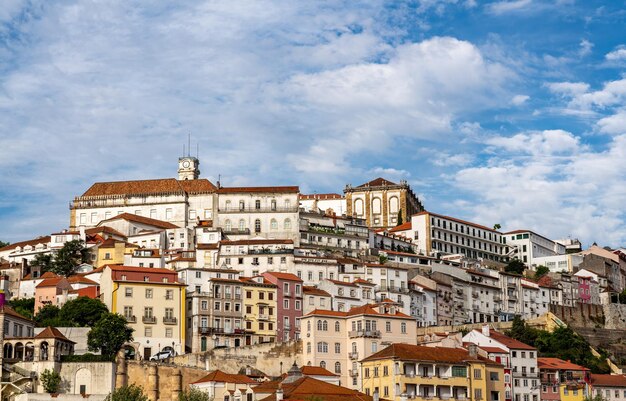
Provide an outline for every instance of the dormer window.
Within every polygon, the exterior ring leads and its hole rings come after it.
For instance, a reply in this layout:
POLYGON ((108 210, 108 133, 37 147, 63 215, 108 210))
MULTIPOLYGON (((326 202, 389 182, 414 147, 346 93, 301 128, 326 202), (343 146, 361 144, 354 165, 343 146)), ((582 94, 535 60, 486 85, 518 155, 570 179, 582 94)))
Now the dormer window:
POLYGON ((145 282, 149 282, 149 276, 144 276, 143 281, 145 282))
POLYGON ((169 281, 167 277, 164 277, 162 280, 163 283, 168 283, 169 281))

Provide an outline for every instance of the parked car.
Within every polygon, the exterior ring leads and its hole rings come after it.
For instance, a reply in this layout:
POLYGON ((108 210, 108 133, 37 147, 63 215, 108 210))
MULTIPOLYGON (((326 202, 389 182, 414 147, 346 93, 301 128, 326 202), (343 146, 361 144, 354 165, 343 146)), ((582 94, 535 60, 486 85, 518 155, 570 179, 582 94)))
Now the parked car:
POLYGON ((167 351, 162 351, 155 354, 150 357, 150 361, 158 361, 166 359, 175 356, 174 351, 170 350, 165 350, 167 351))

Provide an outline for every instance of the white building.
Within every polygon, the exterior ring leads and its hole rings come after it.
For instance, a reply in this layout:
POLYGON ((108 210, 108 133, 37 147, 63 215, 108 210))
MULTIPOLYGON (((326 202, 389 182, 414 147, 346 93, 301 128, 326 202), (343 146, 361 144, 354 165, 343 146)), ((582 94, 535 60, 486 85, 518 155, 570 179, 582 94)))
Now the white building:
POLYGON ((346 211, 346 201, 344 196, 334 193, 324 193, 320 194, 299 194, 299 203, 301 208, 308 212, 312 212, 316 213, 320 211, 322 212, 331 211, 340 216, 345 215, 346 211))
POLYGON ((529 230, 516 230, 503 234, 503 244, 505 244, 504 254, 507 257, 520 260, 532 270, 539 265, 535 259, 565 254, 566 249, 563 244, 556 242, 529 230))

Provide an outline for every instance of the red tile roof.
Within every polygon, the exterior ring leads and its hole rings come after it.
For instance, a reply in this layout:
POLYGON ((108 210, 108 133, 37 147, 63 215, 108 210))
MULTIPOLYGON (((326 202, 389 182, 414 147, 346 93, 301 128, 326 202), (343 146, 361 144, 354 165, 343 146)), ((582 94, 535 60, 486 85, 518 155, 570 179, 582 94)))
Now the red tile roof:
POLYGON ((392 358, 396 358, 401 360, 424 361, 434 361, 446 363, 462 363, 469 360, 475 360, 478 358, 471 358, 468 351, 462 348, 432 347, 400 343, 395 343, 382 350, 362 360, 364 362, 392 358))
POLYGON ((325 279, 325 280, 337 285, 340 285, 354 287, 358 287, 357 285, 351 282, 342 281, 338 280, 329 279, 325 279))
POLYGON ((395 183, 380 177, 377 178, 358 186, 357 188, 371 187, 374 186, 390 186, 399 185, 395 183))
POLYGON ((269 186, 267 187, 223 187, 218 189, 217 191, 219 194, 238 193, 299 193, 299 186, 269 186))
POLYGON ((410 221, 409 221, 402 224, 392 228, 388 230, 391 233, 401 231, 411 230, 412 229, 412 225, 410 221))
MULTIPOLYGON (((283 392, 283 400, 305 400, 318 399, 322 401, 373 401, 372 397, 360 392, 319 380, 313 378, 309 376, 305 376, 289 383, 282 382, 281 385, 283 392)), ((262 401, 272 401, 276 400, 275 391, 279 384, 270 382, 263 386, 268 389, 273 389, 273 394, 267 397, 262 399, 262 401)), ((255 390, 261 393, 259 386, 255 390)))
POLYGON ((347 312, 343 312, 321 309, 316 309, 308 313, 306 316, 314 315, 344 317, 360 315, 373 315, 378 316, 393 317, 410 318, 410 316, 398 311, 395 312, 395 314, 390 314, 380 313, 374 309, 378 305, 374 304, 365 305, 353 307, 347 312))
MULTIPOLYGON (((526 344, 514 339, 494 330, 490 330, 490 338, 494 339, 508 348, 512 349, 536 350, 537 349, 526 344)), ((480 332, 479 330, 475 330, 473 331, 480 332)))
POLYGON ((136 195, 165 193, 208 193, 215 192, 216 188, 212 183, 205 179, 191 180, 177 180, 173 178, 168 178, 164 179, 141 180, 129 181, 105 182, 93 184, 81 197, 96 197, 122 195, 136 195))
POLYGON ((128 213, 123 213, 106 220, 103 220, 100 224, 103 222, 108 222, 118 220, 125 220, 142 224, 150 225, 150 226, 167 229, 175 229, 180 227, 168 222, 137 215, 128 213))
POLYGON ((539 369, 569 370, 576 371, 588 371, 589 369, 585 367, 557 358, 543 357, 539 357, 537 360, 537 365, 539 369))
POLYGON ((496 233, 500 233, 500 232, 491 228, 471 222, 444 215, 434 213, 426 211, 421 211, 413 216, 428 215, 446 219, 448 220, 457 222, 462 224, 466 224, 476 228, 478 228, 492 232, 496 233))
POLYGON ((313 286, 303 286, 303 290, 304 294, 308 295, 312 295, 325 296, 330 297, 331 295, 327 292, 323 290, 317 288, 313 286))
POLYGON ((46 339, 53 338, 62 340, 68 342, 75 343, 63 335, 58 329, 54 327, 48 326, 41 332, 34 337, 36 339, 46 339))
POLYGON ((52 237, 48 236, 44 236, 38 238, 25 241, 18 242, 8 245, 4 247, 0 248, 0 252, 5 251, 12 250, 19 246, 20 247, 24 247, 29 245, 33 246, 44 243, 49 243, 52 237))
POLYGON ((339 375, 333 373, 324 368, 317 366, 302 366, 300 369, 302 373, 303 374, 309 376, 331 376, 338 377, 339 375))
POLYGON ((302 282, 302 279, 295 275, 290 273, 277 272, 271 271, 269 271, 262 274, 264 276, 272 276, 282 280, 295 281, 302 282))
POLYGON ((591 374, 591 380, 592 386, 607 387, 626 387, 626 375, 620 375, 598 374, 591 374))
POLYGON ((488 353, 489 353, 508 354, 509 353, 505 350, 501 348, 496 347, 480 346, 479 348, 483 350, 488 353))
POLYGON ((98 283, 92 280, 80 275, 73 275, 68 278, 68 282, 71 284, 81 284, 98 285, 98 283))
POLYGON ((67 287, 69 286, 68 280, 64 277, 60 276, 55 276, 57 277, 47 278, 45 279, 36 286, 36 288, 49 287, 56 287, 60 285, 65 284, 64 286, 67 287))
POLYGON ((208 375, 193 383, 192 384, 204 383, 209 382, 231 383, 238 384, 258 384, 258 382, 252 379, 247 376, 238 374, 231 374, 218 370, 216 370, 209 373, 208 375))
POLYGON ((176 275, 176 271, 168 269, 162 268, 138 267, 134 266, 114 265, 104 265, 109 267, 111 270, 121 272, 128 272, 151 273, 155 273, 172 275, 176 275))

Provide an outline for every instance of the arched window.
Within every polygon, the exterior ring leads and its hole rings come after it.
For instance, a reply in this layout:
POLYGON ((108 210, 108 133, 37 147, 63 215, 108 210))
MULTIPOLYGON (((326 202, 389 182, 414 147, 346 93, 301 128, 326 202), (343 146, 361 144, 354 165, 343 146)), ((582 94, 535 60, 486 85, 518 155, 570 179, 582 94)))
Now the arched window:
POLYGON ((312 349, 311 344, 310 342, 307 342, 307 353, 311 353, 311 347, 312 349))
POLYGON ((354 342, 351 344, 352 350, 352 352, 355 353, 357 352, 357 344, 358 343, 354 342))
POLYGON ((307 331, 309 331, 310 333, 311 329, 311 322, 309 319, 307 322, 307 331))
POLYGON ((277 230, 278 228, 277 220, 275 219, 271 219, 271 229, 273 230, 277 230))
POLYGON ((261 209, 261 201, 259 200, 255 200, 255 209, 257 210, 261 209))
POLYGON ((284 224, 284 229, 287 230, 291 229, 291 220, 289 219, 285 219, 284 224))
POLYGON ((225 210, 228 210, 226 211, 230 210, 232 205, 231 206, 231 201, 229 200, 228 199, 225 203, 225 210))
POLYGON ((317 351, 320 353, 328 353, 328 343, 324 342, 318 342, 317 347, 317 351))
POLYGON ((377 342, 372 342, 371 345, 371 352, 373 353, 377 352, 377 342))
POLYGON ((285 199, 284 202, 284 206, 286 210, 290 210, 288 209, 292 206, 291 205, 290 199, 285 199))
POLYGON ((356 199, 354 202, 354 213, 355 213, 357 217, 359 217, 363 215, 363 200, 361 199, 356 199))
POLYGON ((381 202, 380 198, 374 198, 372 201, 372 213, 375 214, 380 214, 381 212, 381 202))
POLYGON ((225 231, 231 231, 232 227, 232 223, 231 223, 230 219, 227 219, 225 222, 225 231))
POLYGON ((339 343, 335 343, 335 353, 337 353, 337 354, 341 353, 341 344, 339 343))
POLYGON ((260 233, 261 231, 261 221, 260 219, 256 219, 254 225, 255 223, 255 233, 260 233))
POLYGON ((317 329, 318 331, 322 331, 323 329, 322 330, 323 325, 322 324, 322 320, 318 320, 317 323, 317 329))
POLYGON ((241 219, 240 218, 238 227, 240 232, 243 232, 245 229, 245 220, 241 219))
POLYGON ((389 208, 390 214, 396 215, 397 214, 399 209, 399 205, 398 198, 394 196, 389 199, 389 208))
POLYGON ((322 330, 324 331, 328 331, 328 323, 325 319, 322 323, 322 330))
POLYGON ((325 369, 326 368, 326 364, 325 361, 321 361, 320 363, 320 367, 325 369))
POLYGON ((407 327, 406 323, 402 322, 404 323, 401 323, 401 333, 406 333, 407 327))
POLYGON ((335 365, 335 373, 341 373, 341 364, 340 362, 336 362, 335 365))
POLYGON ((337 322, 335 322, 335 331, 338 332, 340 331, 340 324, 337 320, 337 322))

